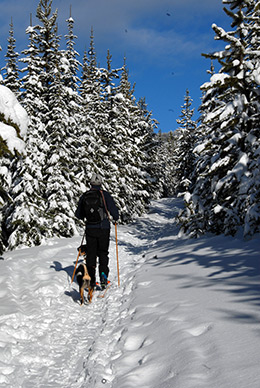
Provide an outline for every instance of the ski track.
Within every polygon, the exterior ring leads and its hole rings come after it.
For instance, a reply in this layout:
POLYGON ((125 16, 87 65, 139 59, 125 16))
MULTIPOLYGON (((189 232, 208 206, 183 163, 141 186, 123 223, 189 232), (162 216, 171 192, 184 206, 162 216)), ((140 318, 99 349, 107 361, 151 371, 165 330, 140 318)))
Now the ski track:
POLYGON ((177 233, 169 219, 175 216, 177 209, 161 201, 161 205, 157 203, 157 213, 153 212, 130 226, 119 226, 118 233, 121 287, 117 286, 114 236, 112 232, 110 251, 110 265, 112 285, 103 299, 98 297, 98 292, 94 293, 93 303, 80 306, 78 288, 75 282, 71 285, 70 281, 76 258, 76 248, 80 242, 80 237, 68 239, 66 244, 57 240, 50 241, 48 246, 19 250, 19 259, 16 253, 9 252, 5 259, 5 270, 0 277, 0 299, 1 303, 0 328, 0 387, 21 388, 81 388, 85 387, 94 388, 189 388, 216 387, 212 383, 220 371, 212 367, 218 348, 211 333, 214 332, 214 323, 209 321, 196 308, 196 301, 188 299, 163 298, 167 293, 167 284, 158 280, 155 268, 157 257, 152 251, 162 235, 166 239, 177 233), (171 363, 168 359, 170 354, 173 358, 171 363), (160 334, 167 332, 167 336, 160 334))
MULTIPOLYGON (((1 291, 0 297, 3 301, 8 295, 8 304, 4 303, 1 308, 2 318, 0 322, 0 387, 39 387, 50 388, 65 387, 69 388, 91 386, 96 387, 103 386, 110 387, 114 378, 112 368, 112 361, 117 355, 115 345, 121 336, 121 332, 113 329, 128 315, 127 301, 130 297, 134 282, 134 271, 140 267, 145 259, 133 258, 133 262, 127 263, 122 262, 121 280, 122 286, 118 289, 116 275, 104 299, 98 298, 98 292, 94 293, 93 304, 80 306, 78 288, 76 283, 70 284, 70 278, 67 273, 61 266, 64 262, 71 266, 75 260, 76 248, 79 244, 80 238, 74 238, 72 244, 62 248, 64 255, 59 248, 43 247, 39 259, 35 257, 26 258, 26 249, 20 250, 21 256, 18 260, 13 260, 11 252, 7 260, 8 264, 4 276, 0 277, 1 291), (46 259, 46 269, 38 261, 46 259), (69 256, 64 260, 60 258, 67 256, 69 251, 69 256)), ((119 248, 119 256, 124 257, 124 248, 119 248)), ((115 250, 115 244, 112 240, 110 251, 115 250)))

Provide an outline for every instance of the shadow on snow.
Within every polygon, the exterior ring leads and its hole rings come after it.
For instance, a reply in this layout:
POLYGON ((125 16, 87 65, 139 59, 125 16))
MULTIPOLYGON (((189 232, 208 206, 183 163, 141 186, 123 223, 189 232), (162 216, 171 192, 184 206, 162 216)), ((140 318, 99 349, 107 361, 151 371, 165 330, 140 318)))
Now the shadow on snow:
MULTIPOLYGON (((67 273, 69 281, 70 283, 72 278, 74 269, 75 268, 76 260, 74 261, 74 265, 66 266, 68 267, 63 267, 61 263, 58 261, 53 261, 53 265, 52 265, 49 267, 55 269, 55 271, 59 272, 63 271, 67 273)), ((74 288, 73 288, 69 291, 67 290, 63 293, 67 296, 72 298, 74 302, 78 304, 80 299, 80 295, 79 291, 74 288)), ((73 284, 74 286, 74 282, 77 286, 76 278, 75 276, 73 280, 73 284)), ((84 261, 81 258, 78 262, 79 265, 80 263, 84 261)))
MULTIPOLYGON (((121 242, 131 254, 146 254, 150 257, 149 261, 155 266, 170 266, 185 265, 193 263, 210 270, 207 276, 196 277, 190 274, 182 276, 180 288, 186 288, 201 287, 205 288, 212 287, 222 292, 226 290, 235 297, 235 302, 240 303, 249 303, 256 307, 260 307, 260 268, 259 239, 254 239, 248 242, 229 236, 204 236, 197 239, 182 238, 178 238, 178 228, 175 221, 179 208, 178 200, 174 199, 170 200, 168 198, 165 202, 160 201, 158 209, 158 204, 150 209, 149 218, 143 217, 135 222, 130 226, 131 234, 140 239, 144 243, 139 246, 135 246, 127 241, 121 242)), ((222 310, 228 319, 236 319, 242 322, 253 323, 260 321, 256 314, 251 314, 222 310)), ((168 274, 171 280, 180 280, 180 276, 172 275, 168 274)))

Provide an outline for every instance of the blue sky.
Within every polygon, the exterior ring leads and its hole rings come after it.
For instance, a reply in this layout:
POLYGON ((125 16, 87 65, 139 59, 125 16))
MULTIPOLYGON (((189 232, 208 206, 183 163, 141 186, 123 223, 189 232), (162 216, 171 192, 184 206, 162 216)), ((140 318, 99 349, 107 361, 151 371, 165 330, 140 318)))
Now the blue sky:
MULTIPOLYGON (((229 31, 231 18, 224 14, 222 0, 63 0, 53 0, 52 6, 53 10, 58 9, 58 20, 59 34, 63 35, 67 33, 66 19, 69 17, 70 5, 72 5, 72 16, 75 22, 74 32, 78 37, 76 44, 77 51, 83 56, 84 49, 89 46, 91 25, 93 26, 96 52, 99 66, 106 66, 107 48, 112 55, 112 64, 114 68, 123 66, 123 57, 126 55, 131 84, 136 83, 135 92, 136 98, 145 97, 149 108, 153 113, 153 117, 159 121, 159 127, 164 133, 177 128, 176 120, 180 115, 186 91, 188 88, 196 111, 200 103, 201 94, 200 86, 210 78, 207 72, 210 66, 210 61, 202 57, 200 53, 207 53, 224 48, 224 42, 214 41, 214 33, 211 27, 213 22, 229 31)), ((13 20, 17 51, 19 52, 26 47, 28 43, 25 30, 29 23, 31 12, 33 16, 33 24, 37 24, 36 11, 39 0, 0 0, 0 44, 3 50, 0 54, 0 65, 3 67, 11 16, 13 20)), ((64 46, 64 38, 60 46, 64 46)), ((197 114, 195 110, 195 119, 197 114)))

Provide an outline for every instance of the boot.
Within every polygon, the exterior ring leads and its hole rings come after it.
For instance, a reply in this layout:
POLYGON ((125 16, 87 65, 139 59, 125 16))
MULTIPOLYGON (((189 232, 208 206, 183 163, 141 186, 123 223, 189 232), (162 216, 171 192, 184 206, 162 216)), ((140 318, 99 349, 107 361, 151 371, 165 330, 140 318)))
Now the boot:
POLYGON ((104 290, 107 286, 107 277, 104 272, 102 272, 100 277, 100 281, 101 289, 104 290))

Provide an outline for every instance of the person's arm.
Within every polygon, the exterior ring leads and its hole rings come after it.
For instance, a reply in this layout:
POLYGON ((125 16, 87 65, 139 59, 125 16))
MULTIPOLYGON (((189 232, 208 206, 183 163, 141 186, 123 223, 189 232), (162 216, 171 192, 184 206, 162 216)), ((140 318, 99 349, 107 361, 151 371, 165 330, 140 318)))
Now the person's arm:
POLYGON ((104 195, 106 203, 107 208, 112 217, 113 217, 114 221, 117 221, 119 218, 119 212, 117 207, 113 198, 108 192, 104 192, 104 195))
POLYGON ((84 211, 82 204, 83 200, 83 195, 82 195, 79 201, 77 209, 75 213, 75 215, 78 219, 83 220, 84 220, 85 216, 84 211))

